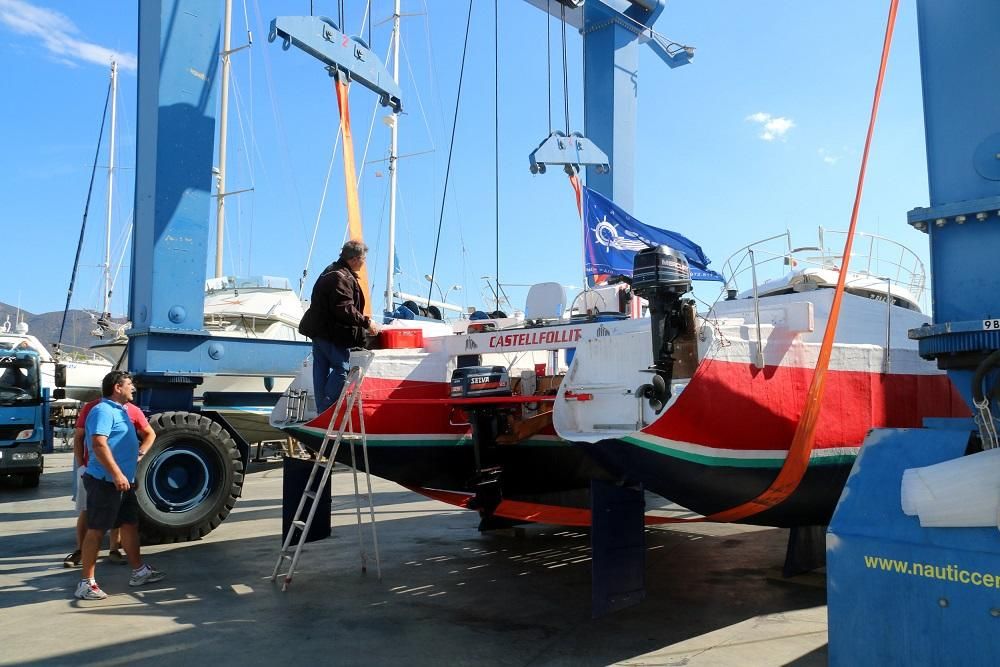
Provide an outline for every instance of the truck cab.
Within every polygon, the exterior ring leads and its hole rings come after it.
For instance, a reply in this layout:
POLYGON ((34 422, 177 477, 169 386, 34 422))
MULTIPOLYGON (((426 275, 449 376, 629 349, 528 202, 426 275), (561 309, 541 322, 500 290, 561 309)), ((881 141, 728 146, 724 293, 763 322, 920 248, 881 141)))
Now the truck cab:
POLYGON ((29 350, 0 350, 0 475, 12 475, 21 477, 27 487, 38 486, 44 463, 43 453, 51 450, 52 441, 48 415, 48 391, 41 388, 40 359, 36 352, 29 350))

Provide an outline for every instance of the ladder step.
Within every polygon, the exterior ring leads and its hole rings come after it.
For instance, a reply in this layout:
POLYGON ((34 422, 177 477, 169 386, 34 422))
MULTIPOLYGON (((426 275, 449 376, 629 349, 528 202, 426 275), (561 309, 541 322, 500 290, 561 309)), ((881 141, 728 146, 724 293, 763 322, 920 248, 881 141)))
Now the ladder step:
POLYGON ((317 493, 313 491, 307 490, 303 493, 307 498, 314 499, 317 497, 317 493))
POLYGON ((292 523, 293 526, 298 528, 304 530, 306 526, 306 522, 299 520, 294 520, 292 523))

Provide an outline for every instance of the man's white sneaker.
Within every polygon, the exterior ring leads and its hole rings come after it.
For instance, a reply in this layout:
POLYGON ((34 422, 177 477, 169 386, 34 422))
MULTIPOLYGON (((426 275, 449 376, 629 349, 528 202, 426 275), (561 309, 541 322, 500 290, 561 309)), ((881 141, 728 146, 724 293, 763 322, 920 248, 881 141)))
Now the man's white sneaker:
POLYGON ((101 600, 107 598, 107 594, 100 588, 96 582, 92 583, 86 580, 81 580, 78 584, 75 593, 75 597, 82 600, 101 600))
POLYGON ((144 564, 137 570, 132 571, 129 581, 129 586, 135 587, 150 583, 156 582, 161 580, 165 577, 164 573, 153 568, 148 565, 144 564))

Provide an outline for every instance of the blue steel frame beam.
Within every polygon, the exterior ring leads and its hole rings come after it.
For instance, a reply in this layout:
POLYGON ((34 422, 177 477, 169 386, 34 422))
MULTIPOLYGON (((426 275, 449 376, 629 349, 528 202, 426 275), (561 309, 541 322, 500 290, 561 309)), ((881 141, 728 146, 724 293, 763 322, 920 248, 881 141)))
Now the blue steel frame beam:
POLYGON ((997 33, 1000 22, 1000 4, 994 0, 964 0, 960 10, 952 3, 922 0, 917 3, 930 207, 914 209, 908 216, 911 225, 929 234, 934 325, 911 331, 911 337, 919 339, 921 355, 937 358, 971 407, 970 382, 974 368, 985 351, 1000 349, 1000 333, 991 321, 1000 317, 1000 273, 996 268, 1000 237, 1000 87, 992 85, 1000 68, 1000 51, 997 47, 997 33))
POLYGON ((305 355, 302 345, 213 337, 203 328, 204 298, 211 199, 215 114, 222 3, 199 0, 143 0, 139 5, 138 88, 134 247, 130 293, 129 370, 141 378, 140 404, 149 410, 191 409, 193 388, 203 374, 224 373, 278 374, 296 366, 305 355))
POLYGON ((325 64, 333 76, 345 75, 350 80, 355 80, 378 95, 382 104, 391 107, 395 113, 401 113, 401 90, 378 57, 360 37, 347 36, 330 18, 311 16, 279 16, 271 21, 268 40, 272 42, 280 37, 285 51, 294 45, 325 64))

